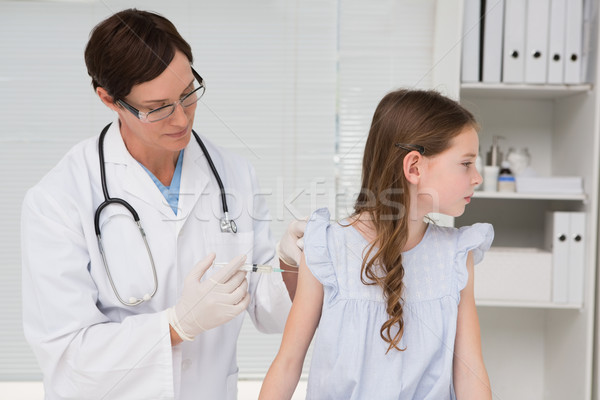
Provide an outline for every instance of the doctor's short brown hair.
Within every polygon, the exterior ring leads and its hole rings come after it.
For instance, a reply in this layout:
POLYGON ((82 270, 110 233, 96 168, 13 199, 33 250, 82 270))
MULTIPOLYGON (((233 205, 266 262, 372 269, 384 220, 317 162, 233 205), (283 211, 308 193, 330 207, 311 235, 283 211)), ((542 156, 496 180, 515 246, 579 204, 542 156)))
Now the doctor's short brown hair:
POLYGON ((173 24, 163 16, 150 12, 133 9, 127 9, 114 14, 98 24, 92 31, 85 50, 85 61, 94 89, 101 87, 105 89, 114 101, 122 99, 129 94, 133 86, 153 79, 160 75, 172 61, 176 51, 182 52, 188 59, 191 65, 193 59, 191 47, 181 36, 173 24))

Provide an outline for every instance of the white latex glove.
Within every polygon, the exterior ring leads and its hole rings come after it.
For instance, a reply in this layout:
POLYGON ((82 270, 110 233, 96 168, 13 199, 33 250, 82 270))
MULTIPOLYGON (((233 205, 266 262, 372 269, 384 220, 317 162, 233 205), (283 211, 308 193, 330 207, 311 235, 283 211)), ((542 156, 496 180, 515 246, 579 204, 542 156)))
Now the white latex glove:
POLYGON ((230 261, 227 265, 205 280, 201 281, 202 276, 212 264, 215 258, 215 253, 209 255, 197 264, 185 279, 182 295, 178 303, 168 310, 169 323, 182 339, 190 341, 200 333, 226 323, 238 315, 247 308, 250 299, 246 277, 246 272, 238 270, 245 261, 247 256, 239 256, 230 261))
POLYGON ((286 265, 298 267, 301 259, 303 248, 303 239, 304 233, 307 223, 305 220, 296 220, 289 223, 287 230, 277 244, 276 250, 279 257, 286 265))

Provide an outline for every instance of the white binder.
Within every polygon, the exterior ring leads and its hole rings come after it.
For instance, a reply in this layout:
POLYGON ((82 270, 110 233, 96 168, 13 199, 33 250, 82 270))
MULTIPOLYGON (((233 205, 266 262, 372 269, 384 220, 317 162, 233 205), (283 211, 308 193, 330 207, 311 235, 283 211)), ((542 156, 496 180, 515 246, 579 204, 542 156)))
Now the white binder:
POLYGON ((483 26, 484 31, 483 36, 483 50, 482 73, 482 81, 488 83, 500 83, 502 74, 502 49, 503 29, 504 7, 504 0, 490 0, 485 2, 485 12, 483 26))
POLYGON ((568 212, 548 212, 546 220, 546 240, 547 246, 552 250, 552 300, 556 303, 567 303, 569 299, 568 292, 569 272, 568 268, 569 260, 569 243, 570 217, 568 212))
POLYGON ((464 0, 464 6, 463 25, 462 48, 461 82, 476 82, 480 81, 480 58, 481 4, 481 0, 464 0))
POLYGON ((525 73, 525 82, 540 84, 546 82, 548 53, 547 54, 548 44, 548 29, 550 5, 549 0, 527 0, 526 44, 525 73))
POLYGON ((585 213, 581 212, 571 212, 570 217, 569 257, 568 302, 574 304, 582 304, 584 291, 585 251, 585 213))
POLYGON ((524 83, 525 53, 525 27, 526 1, 522 0, 505 0, 504 33, 503 58, 503 62, 502 81, 508 83, 524 83))
POLYGON ((583 14, 583 0, 568 0, 566 8, 565 56, 564 84, 578 84, 582 82, 581 73, 582 28, 583 14))
POLYGON ((547 82, 550 84, 561 84, 564 82, 565 46, 565 18, 567 0, 551 0, 550 9, 548 55, 548 69, 547 82))
POLYGON ((556 303, 582 304, 584 295, 585 247, 585 212, 548 212, 546 218, 546 247, 552 251, 552 301, 556 303))

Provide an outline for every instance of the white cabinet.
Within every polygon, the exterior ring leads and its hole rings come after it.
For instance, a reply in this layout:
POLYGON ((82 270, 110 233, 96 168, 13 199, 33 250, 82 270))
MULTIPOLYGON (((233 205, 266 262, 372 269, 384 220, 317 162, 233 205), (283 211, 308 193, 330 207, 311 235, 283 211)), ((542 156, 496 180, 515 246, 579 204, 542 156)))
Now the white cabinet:
MULTIPOLYGON (((528 400, 591 399, 593 386, 594 334, 598 237, 598 187, 600 160, 600 105, 598 89, 595 84, 571 86, 487 84, 463 84, 460 91, 460 102, 474 113, 481 126, 480 141, 483 160, 491 145, 493 134, 507 138, 499 143, 505 155, 509 147, 527 147, 532 155, 532 166, 541 176, 583 176, 584 195, 477 193, 463 215, 455 220, 455 227, 483 221, 493 223, 496 233, 493 250, 488 254, 493 265, 483 263, 481 270, 476 269, 476 294, 482 334, 482 345, 495 399, 528 400), (583 235, 584 257, 583 302, 555 302, 552 295, 553 275, 553 253, 545 250, 546 214, 553 211, 585 212, 586 221, 583 235)), ((597 38, 593 38, 592 57, 597 57, 597 38)))
POLYGON ((490 193, 478 193, 463 215, 455 220, 456 227, 481 221, 493 223, 496 234, 494 244, 498 248, 489 253, 490 260, 497 260, 491 266, 483 264, 479 276, 476 268, 476 293, 481 324, 483 348, 495 398, 516 400, 551 399, 590 399, 592 390, 592 366, 593 358, 598 202, 599 137, 598 120, 600 111, 596 86, 572 88, 536 87, 499 85, 489 86, 468 85, 461 89, 460 102, 474 113, 482 128, 480 134, 481 152, 485 153, 491 145, 492 134, 507 138, 501 145, 506 155, 509 146, 528 147, 532 155, 532 166, 542 175, 583 176, 585 195, 539 195, 490 193), (582 211, 586 213, 586 227, 583 239, 585 247, 584 290, 582 303, 556 303, 552 296, 552 253, 544 250, 546 212, 553 211, 582 211))

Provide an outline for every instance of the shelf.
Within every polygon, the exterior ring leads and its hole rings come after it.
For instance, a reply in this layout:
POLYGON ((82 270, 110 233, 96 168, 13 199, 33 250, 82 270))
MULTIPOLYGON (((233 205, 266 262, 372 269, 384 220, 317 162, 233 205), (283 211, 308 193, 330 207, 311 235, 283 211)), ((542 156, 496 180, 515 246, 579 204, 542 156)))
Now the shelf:
POLYGON ((519 308, 530 308, 553 309, 565 309, 580 310, 583 306, 580 304, 575 304, 544 302, 535 302, 513 301, 480 300, 476 299, 476 306, 481 307, 496 307, 519 308))
POLYGON ((586 194, 579 194, 541 193, 529 193, 507 192, 495 192, 475 191, 473 198, 500 199, 536 200, 546 200, 579 201, 587 201, 587 198, 586 194))
POLYGON ((590 91, 592 88, 592 84, 572 85, 537 85, 515 84, 496 84, 475 83, 461 84, 460 94, 462 95, 491 98, 531 99, 556 99, 590 91))

